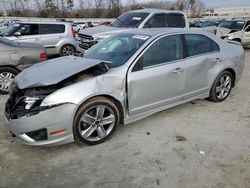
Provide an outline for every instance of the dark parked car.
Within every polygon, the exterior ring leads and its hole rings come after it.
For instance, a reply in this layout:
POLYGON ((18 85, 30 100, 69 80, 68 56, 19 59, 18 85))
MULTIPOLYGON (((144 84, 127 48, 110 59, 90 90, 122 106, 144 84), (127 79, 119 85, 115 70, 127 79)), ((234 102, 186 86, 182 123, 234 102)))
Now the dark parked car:
POLYGON ((14 42, 5 38, 1 37, 0 38, 0 57, 1 55, 0 62, 0 94, 7 94, 9 90, 9 86, 11 82, 20 71, 34 64, 42 61, 46 59, 47 59, 47 55, 45 51, 45 49, 42 45, 31 43, 26 43, 14 42))

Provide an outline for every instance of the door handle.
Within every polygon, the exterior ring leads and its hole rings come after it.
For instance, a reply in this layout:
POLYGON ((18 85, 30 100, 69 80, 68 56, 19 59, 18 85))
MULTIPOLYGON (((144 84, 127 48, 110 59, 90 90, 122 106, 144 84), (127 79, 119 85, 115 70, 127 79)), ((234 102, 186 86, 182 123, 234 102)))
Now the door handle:
POLYGON ((183 72, 185 70, 179 67, 177 68, 173 71, 171 72, 176 73, 183 72))
POLYGON ((223 59, 219 58, 217 58, 213 60, 214 62, 219 63, 223 61, 223 59))

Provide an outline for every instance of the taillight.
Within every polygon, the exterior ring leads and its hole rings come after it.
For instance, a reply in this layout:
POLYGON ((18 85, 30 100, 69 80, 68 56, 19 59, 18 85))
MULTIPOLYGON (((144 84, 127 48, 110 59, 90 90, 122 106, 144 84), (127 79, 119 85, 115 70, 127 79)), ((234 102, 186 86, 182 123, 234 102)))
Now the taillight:
POLYGON ((214 35, 217 35, 217 29, 214 29, 214 35))
POLYGON ((40 56, 41 59, 47 58, 47 53, 41 53, 40 56))
POLYGON ((76 37, 73 27, 71 29, 73 37, 75 38, 76 37))

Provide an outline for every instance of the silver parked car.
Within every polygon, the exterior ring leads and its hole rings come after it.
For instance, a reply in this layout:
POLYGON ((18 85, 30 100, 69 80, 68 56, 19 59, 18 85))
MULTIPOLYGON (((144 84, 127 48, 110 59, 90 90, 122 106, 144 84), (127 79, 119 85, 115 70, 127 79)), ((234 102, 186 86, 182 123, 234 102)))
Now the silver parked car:
POLYGON ((95 27, 84 29, 79 31, 78 36, 78 42, 77 49, 79 52, 83 52, 100 41, 104 39, 114 35, 121 32, 126 31, 132 30, 135 28, 143 29, 141 28, 168 28, 172 27, 177 28, 189 28, 188 20, 184 12, 180 11, 171 10, 155 9, 138 9, 140 10, 135 10, 127 12, 118 17, 115 21, 110 24, 109 26, 95 27))
POLYGON ((10 90, 10 97, 6 104, 5 115, 9 130, 26 144, 35 145, 56 145, 76 141, 80 143, 93 144, 101 143, 112 134, 119 123, 126 124, 133 122, 165 109, 197 99, 208 98, 213 101, 220 102, 228 97, 232 88, 237 84, 242 74, 244 66, 244 50, 239 43, 232 41, 225 41, 207 32, 199 30, 171 29, 139 29, 122 33, 107 38, 87 51, 83 57, 66 57, 55 59, 35 65, 25 70, 17 76, 10 90))
POLYGON ((10 40, 0 37, 0 57, 1 55, 0 62, 0 94, 7 94, 9 90, 9 86, 10 84, 18 73, 22 70, 36 63, 43 61, 47 59, 47 55, 45 51, 45 48, 41 45, 30 43, 24 43, 14 42, 10 40))
POLYGON ((58 55, 63 56, 74 55, 76 51, 76 47, 77 43, 75 38, 75 34, 71 23, 67 22, 19 22, 21 23, 16 23, 8 27, 1 35, 4 37, 17 42, 25 42, 41 44, 45 47, 48 55, 58 55))

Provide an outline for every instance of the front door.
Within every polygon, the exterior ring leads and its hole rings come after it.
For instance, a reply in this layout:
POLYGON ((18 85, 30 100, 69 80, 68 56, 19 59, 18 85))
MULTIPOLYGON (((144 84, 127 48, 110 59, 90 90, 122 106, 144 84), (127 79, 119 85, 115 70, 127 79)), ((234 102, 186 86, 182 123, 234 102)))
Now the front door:
POLYGON ((24 42, 33 43, 41 44, 40 37, 38 30, 38 24, 23 24, 22 27, 15 33, 20 33, 20 36, 16 36, 16 39, 14 41, 20 42, 24 42))
POLYGON ((185 61, 183 61, 183 50, 181 36, 179 35, 173 35, 169 36, 165 36, 160 38, 151 44, 138 59, 138 60, 134 67, 129 71, 127 80, 128 84, 128 99, 129 115, 135 115, 168 105, 182 100, 182 97, 185 85, 186 69, 185 61))

